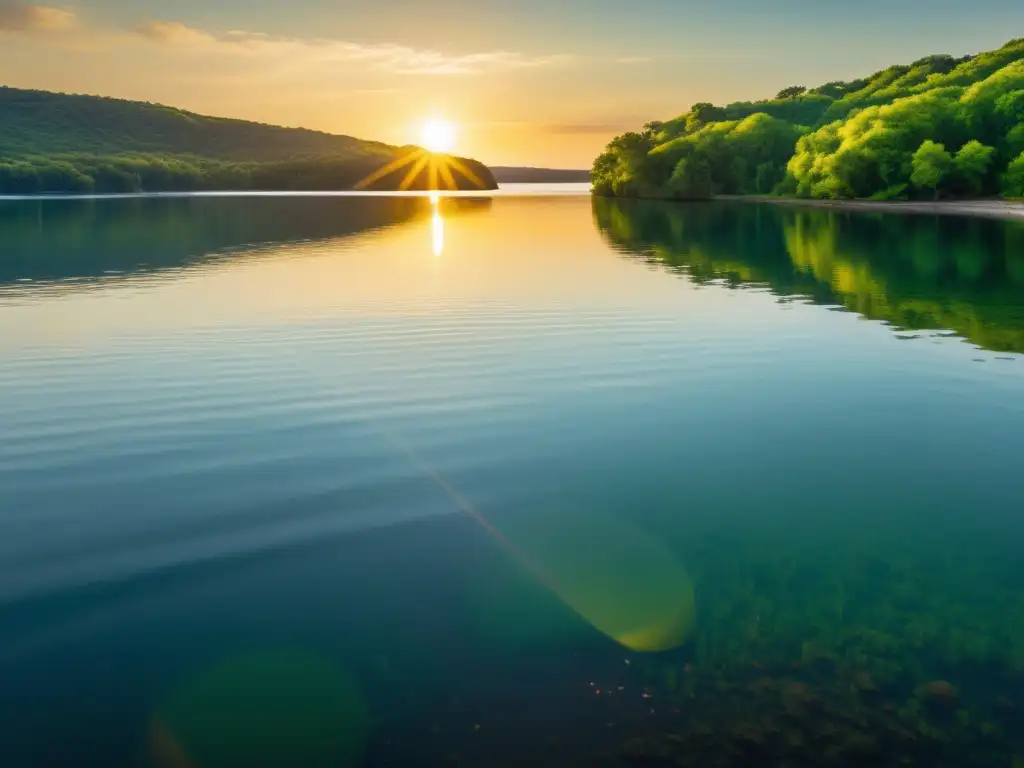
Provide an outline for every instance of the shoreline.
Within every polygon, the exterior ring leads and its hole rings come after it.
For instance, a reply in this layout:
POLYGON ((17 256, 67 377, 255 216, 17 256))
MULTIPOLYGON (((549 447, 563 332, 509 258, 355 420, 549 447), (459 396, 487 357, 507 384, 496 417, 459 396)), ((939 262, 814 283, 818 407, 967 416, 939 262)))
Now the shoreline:
POLYGON ((970 216, 995 219, 1024 220, 1024 200, 1007 200, 997 199, 977 200, 917 201, 830 200, 756 195, 717 195, 713 200, 750 202, 812 207, 816 208, 873 212, 936 215, 970 216))
POLYGON ((455 190, 223 190, 163 191, 120 193, 68 193, 0 194, 0 202, 117 200, 124 199, 195 198, 290 197, 294 198, 333 197, 434 198, 483 198, 525 196, 591 196, 590 183, 554 182, 550 183, 506 183, 495 188, 455 190))

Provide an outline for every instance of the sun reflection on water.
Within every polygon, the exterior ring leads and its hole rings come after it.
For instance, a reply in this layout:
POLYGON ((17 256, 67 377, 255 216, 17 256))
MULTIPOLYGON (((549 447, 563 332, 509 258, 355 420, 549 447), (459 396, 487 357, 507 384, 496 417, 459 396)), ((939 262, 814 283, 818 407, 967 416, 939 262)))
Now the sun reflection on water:
POLYGON ((435 257, 441 256, 444 250, 445 238, 444 220, 441 214, 441 208, 439 195, 434 191, 430 196, 430 202, 433 207, 432 224, 432 239, 433 253, 435 257))

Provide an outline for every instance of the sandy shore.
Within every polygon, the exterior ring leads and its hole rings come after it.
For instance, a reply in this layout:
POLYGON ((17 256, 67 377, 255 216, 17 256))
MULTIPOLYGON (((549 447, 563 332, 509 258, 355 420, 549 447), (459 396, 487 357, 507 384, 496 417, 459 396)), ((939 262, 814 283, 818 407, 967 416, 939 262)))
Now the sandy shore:
POLYGON ((939 215, 952 215, 1024 220, 1024 201, 997 200, 941 201, 932 202, 920 201, 908 202, 896 201, 834 200, 820 200, 797 198, 762 196, 745 196, 723 195, 715 199, 814 207, 819 208, 875 212, 939 215))

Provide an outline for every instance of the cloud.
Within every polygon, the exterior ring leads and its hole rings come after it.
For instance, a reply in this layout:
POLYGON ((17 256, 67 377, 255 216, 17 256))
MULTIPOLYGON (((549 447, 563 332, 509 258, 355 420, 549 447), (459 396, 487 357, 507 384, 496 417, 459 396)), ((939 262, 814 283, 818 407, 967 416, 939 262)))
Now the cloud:
POLYGON ((559 135, 596 134, 616 134, 628 129, 633 123, 624 123, 562 123, 548 124, 542 127, 548 133, 559 135))
POLYGON ((418 50, 398 47, 390 51, 381 62, 384 68, 403 74, 446 74, 451 75, 472 74, 488 71, 542 67, 568 62, 571 57, 561 55, 555 56, 529 57, 517 52, 497 51, 456 56, 448 56, 438 52, 429 50, 418 50))
POLYGON ((456 55, 448 55, 432 49, 421 49, 394 43, 365 43, 325 38, 302 38, 274 36, 265 33, 235 30, 219 35, 175 21, 151 20, 135 30, 138 35, 152 42, 190 47, 199 50, 254 56, 286 58, 290 61, 318 61, 324 63, 361 62, 377 69, 408 75, 467 75, 485 72, 541 67, 568 62, 572 58, 564 55, 528 56, 522 53, 502 50, 456 55))
POLYGON ((137 28, 136 32, 143 37, 151 40, 164 43, 185 45, 208 44, 216 42, 216 38, 208 33, 188 26, 178 21, 151 20, 137 28))
POLYGON ((74 26, 76 19, 75 13, 68 9, 15 2, 8 0, 0 0, 0 32, 10 32, 33 33, 64 30, 74 26))
POLYGON ((651 63, 654 59, 652 57, 640 56, 634 56, 630 57, 619 57, 614 60, 615 63, 625 65, 631 65, 651 63))

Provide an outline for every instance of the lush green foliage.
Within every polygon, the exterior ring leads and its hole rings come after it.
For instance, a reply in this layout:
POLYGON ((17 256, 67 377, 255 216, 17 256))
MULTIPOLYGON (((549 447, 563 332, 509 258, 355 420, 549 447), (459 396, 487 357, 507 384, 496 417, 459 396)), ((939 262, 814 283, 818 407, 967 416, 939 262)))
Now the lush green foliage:
POLYGON ((238 120, 207 117, 160 105, 106 98, 6 88, 0 88, 0 158, 42 154, 84 154, 98 156, 127 152, 163 155, 176 154, 235 161, 273 161, 319 157, 350 158, 372 154, 389 155, 393 148, 385 144, 301 129, 286 128, 238 120))
POLYGON ((782 179, 786 163, 801 132, 800 128, 761 112, 740 120, 710 121, 695 130, 660 144, 656 143, 651 132, 643 134, 630 133, 617 138, 595 164, 593 175, 596 191, 600 194, 650 197, 662 195, 679 198, 703 198, 715 193, 767 193, 782 179))
POLYGON ((1011 197, 1024 197, 1024 152, 1011 162, 1003 178, 1003 186, 1004 194, 1011 197))
MULTIPOLYGON (((0 88, 0 194, 215 190, 219 189, 306 190, 348 189, 386 165, 419 151, 413 147, 398 147, 343 136, 198 115, 158 105, 105 98, 0 88)), ((488 170, 478 162, 463 160, 453 166, 458 187, 496 186, 488 170), (482 182, 477 185, 466 173, 458 174, 459 164, 482 182)), ((372 183, 375 189, 396 189, 413 163, 372 183)), ((432 186, 429 169, 422 167, 407 185, 418 190, 432 186)))
POLYGON ((774 99, 718 106, 698 103, 687 113, 671 121, 648 123, 643 133, 626 134, 613 140, 595 162, 593 172, 595 193, 603 195, 694 199, 719 194, 780 193, 819 198, 929 198, 1020 194, 1020 171, 1015 159, 1024 151, 1024 41, 1014 40, 999 50, 970 57, 930 56, 905 66, 894 66, 854 82, 834 82, 809 90, 797 85, 782 90, 774 99))
POLYGON ((912 166, 911 183, 918 189, 934 192, 937 197, 939 188, 953 167, 953 158, 941 144, 926 140, 912 156, 912 166))

